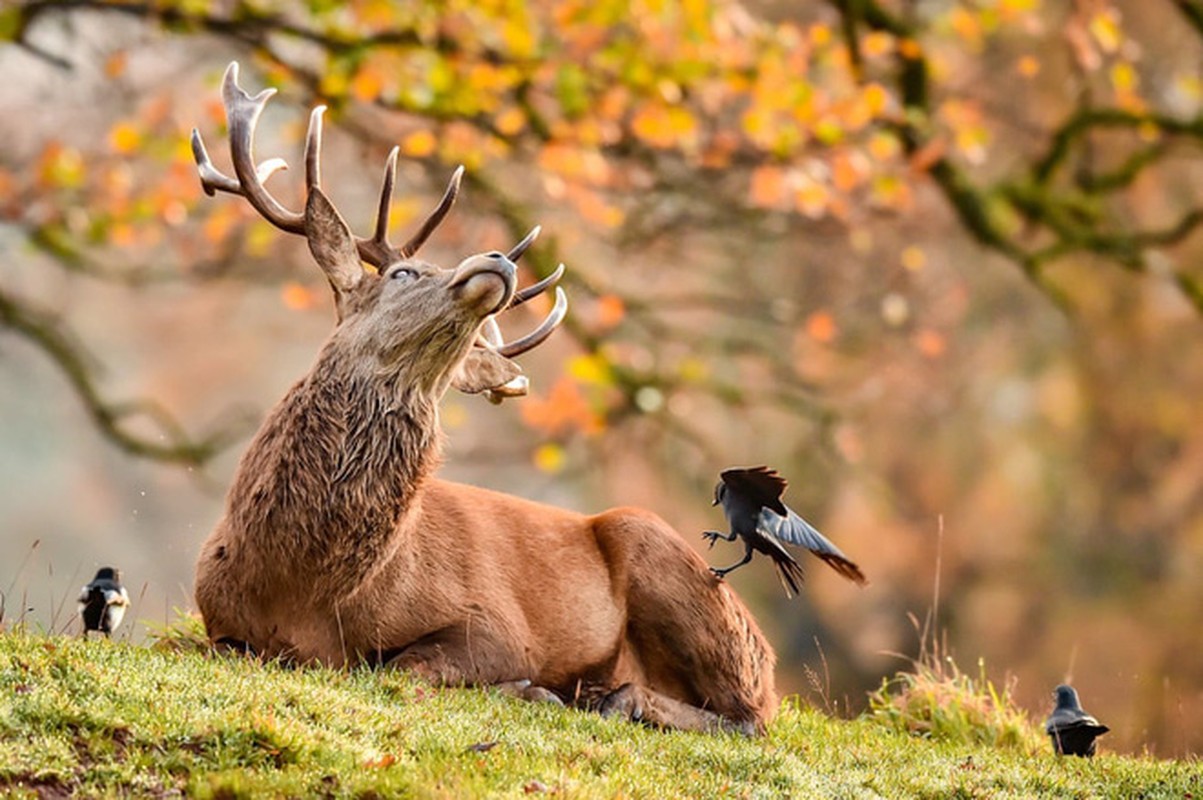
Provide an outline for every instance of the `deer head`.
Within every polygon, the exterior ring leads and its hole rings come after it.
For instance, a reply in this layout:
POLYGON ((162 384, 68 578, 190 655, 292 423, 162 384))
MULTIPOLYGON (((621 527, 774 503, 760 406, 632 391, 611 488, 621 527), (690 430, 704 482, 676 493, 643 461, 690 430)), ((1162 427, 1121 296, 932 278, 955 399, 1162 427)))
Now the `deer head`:
POLYGON ((405 369, 409 380, 439 394, 450 384, 467 393, 484 393, 493 402, 526 393, 527 381, 512 358, 537 346, 560 324, 567 310, 566 296, 557 286, 553 310, 535 330, 512 342, 503 341, 495 316, 549 289, 564 275, 562 263, 549 277, 525 289, 516 289, 516 262, 540 233, 538 226, 507 253, 492 252, 470 256, 450 270, 414 258, 417 252, 445 217, 458 195, 464 168, 456 168, 439 203, 405 244, 395 248, 387 239, 390 203, 395 181, 398 148, 393 148, 386 163, 374 234, 366 239, 355 236, 321 188, 320 163, 323 105, 312 110, 305 147, 307 201, 303 212, 290 211, 264 187, 268 178, 287 164, 277 157, 256 165, 251 147, 258 119, 275 89, 266 89, 252 97, 238 86, 238 63, 233 62, 224 75, 222 92, 228 123, 234 178, 221 172, 211 162, 198 131, 192 131, 192 146, 203 188, 209 196, 221 191, 243 196, 260 215, 280 229, 305 236, 312 255, 325 274, 333 292, 338 323, 332 340, 341 342, 375 370, 383 372, 405 369), (364 269, 363 262, 375 266, 375 272, 364 269))

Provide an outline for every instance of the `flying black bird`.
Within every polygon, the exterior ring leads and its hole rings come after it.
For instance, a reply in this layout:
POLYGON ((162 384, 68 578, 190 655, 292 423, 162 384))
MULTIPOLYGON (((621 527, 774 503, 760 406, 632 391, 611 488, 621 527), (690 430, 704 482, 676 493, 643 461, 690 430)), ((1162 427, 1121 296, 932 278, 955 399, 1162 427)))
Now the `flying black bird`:
POLYGON ((802 567, 786 549, 783 543, 804 547, 826 562, 844 577, 863 586, 867 581, 859 567, 851 561, 831 542, 780 500, 788 484, 776 471, 764 466, 747 468, 731 468, 723 471, 715 488, 714 505, 722 504, 732 533, 726 535, 716 531, 706 531, 701 536, 710 540, 711 548, 719 537, 730 542, 742 536, 746 549, 742 561, 724 569, 710 568, 720 578, 751 560, 754 551, 765 553, 773 559, 788 597, 798 593, 803 577, 802 567))
POLYGON ((84 636, 89 631, 100 631, 107 637, 111 636, 112 631, 119 626, 130 601, 126 590, 120 585, 120 571, 110 567, 103 567, 98 570, 94 579, 82 588, 78 601, 78 610, 84 625, 84 636))
POLYGON ((1076 690, 1068 685, 1059 685, 1055 690, 1056 707, 1046 721, 1046 731, 1049 735, 1055 750, 1060 755, 1068 755, 1090 757, 1094 756, 1096 751, 1096 738, 1110 729, 1082 709, 1076 690))

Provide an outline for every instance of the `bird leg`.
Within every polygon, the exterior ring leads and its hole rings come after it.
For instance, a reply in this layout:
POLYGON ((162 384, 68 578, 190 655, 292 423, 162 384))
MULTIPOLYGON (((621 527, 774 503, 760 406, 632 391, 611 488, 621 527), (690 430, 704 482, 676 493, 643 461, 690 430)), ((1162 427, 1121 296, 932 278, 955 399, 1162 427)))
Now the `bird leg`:
POLYGON ((711 571, 720 579, 724 578, 730 572, 748 563, 753 558, 753 550, 751 546, 747 546, 743 559, 727 568, 718 568, 710 567, 711 571))
POLYGON ((720 538, 726 541, 735 541, 737 537, 737 533, 723 534, 718 531, 709 530, 702 533, 702 538, 710 540, 709 548, 713 548, 716 541, 720 538))

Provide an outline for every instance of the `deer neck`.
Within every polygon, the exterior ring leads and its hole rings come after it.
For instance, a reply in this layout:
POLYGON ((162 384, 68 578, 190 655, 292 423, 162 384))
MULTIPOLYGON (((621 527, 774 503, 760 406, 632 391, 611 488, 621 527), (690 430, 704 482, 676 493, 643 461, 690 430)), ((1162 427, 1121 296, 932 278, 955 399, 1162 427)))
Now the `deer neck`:
POLYGON ((283 568, 345 585, 360 582, 394 552, 416 510, 422 484, 438 464, 441 447, 436 396, 409 381, 403 371, 384 372, 364 367, 365 362, 329 347, 307 377, 295 385, 269 416, 241 463, 230 493, 228 514, 235 530, 254 541, 254 547, 283 568))

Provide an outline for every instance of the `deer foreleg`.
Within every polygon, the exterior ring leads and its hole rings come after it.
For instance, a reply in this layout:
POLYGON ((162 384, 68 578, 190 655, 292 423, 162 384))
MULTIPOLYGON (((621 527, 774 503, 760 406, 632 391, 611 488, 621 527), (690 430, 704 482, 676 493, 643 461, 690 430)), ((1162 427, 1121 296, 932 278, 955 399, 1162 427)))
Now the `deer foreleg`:
POLYGON ((423 637, 387 658, 384 666, 407 671, 437 685, 450 686, 494 686, 506 694, 528 700, 563 703, 559 696, 521 676, 530 671, 520 658, 512 656, 509 649, 484 632, 473 628, 470 637, 464 629, 448 628, 423 637))
POLYGON ((626 683, 605 696, 597 707, 602 716, 617 716, 663 728, 701 732, 719 732, 728 731, 741 733, 750 736, 760 733, 754 722, 730 720, 712 711, 693 706, 636 684, 626 683))

